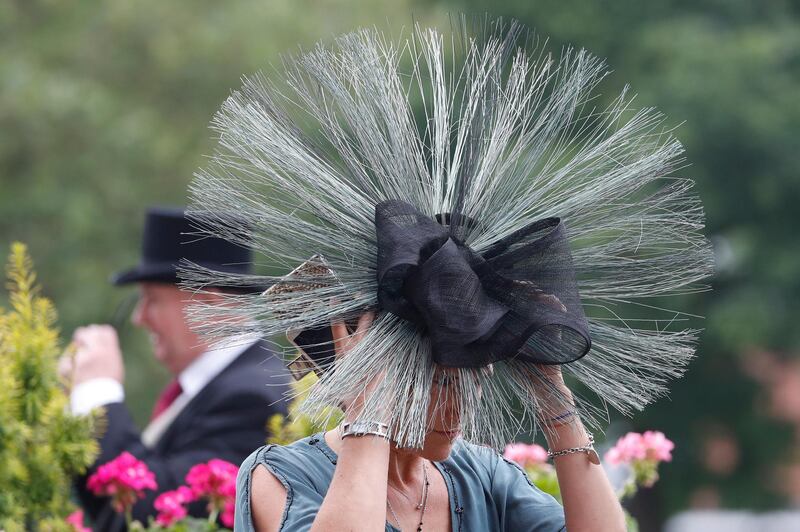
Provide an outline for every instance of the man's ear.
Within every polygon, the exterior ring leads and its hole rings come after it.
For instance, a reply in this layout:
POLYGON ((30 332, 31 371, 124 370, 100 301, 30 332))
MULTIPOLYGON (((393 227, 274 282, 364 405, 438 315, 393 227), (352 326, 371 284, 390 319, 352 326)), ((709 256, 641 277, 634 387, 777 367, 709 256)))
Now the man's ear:
POLYGON ((207 288, 201 292, 196 294, 194 298, 197 301, 210 304, 221 303, 227 300, 227 294, 223 290, 216 288, 207 288))
POLYGON ((200 291, 182 291, 181 298, 186 304, 190 305, 194 303, 215 304, 222 302, 225 296, 221 290, 214 288, 205 288, 200 291))

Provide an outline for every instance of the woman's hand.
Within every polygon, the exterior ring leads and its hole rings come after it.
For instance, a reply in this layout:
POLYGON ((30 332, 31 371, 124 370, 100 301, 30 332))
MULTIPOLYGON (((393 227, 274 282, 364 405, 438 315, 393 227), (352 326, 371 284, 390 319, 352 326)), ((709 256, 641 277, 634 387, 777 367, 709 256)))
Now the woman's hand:
MULTIPOLYGON (((385 526, 385 514, 389 451, 388 442, 365 438, 329 439, 326 433, 326 441, 333 447, 338 456, 334 477, 311 527, 311 532, 337 530, 383 530, 385 526)), ((263 467, 257 467, 253 472, 250 501, 255 529, 269 532, 280 530, 283 520, 283 513, 287 504, 287 492, 281 481, 263 467)), ((331 327, 336 357, 345 357, 365 336, 375 317, 375 311, 365 312, 359 319, 356 330, 350 333, 344 321, 333 321, 331 327)), ((344 402, 343 408, 347 414, 360 413, 364 399, 373 388, 369 386, 360 396, 344 402)))
MULTIPOLYGON (((541 373, 543 378, 548 383, 559 390, 569 393, 569 389, 565 383, 560 365, 548 365, 540 364, 536 366, 537 370, 541 373)), ((548 385, 548 389, 551 389, 548 385)))
MULTIPOLYGON (((363 339, 375 318, 375 311, 368 311, 361 315, 358 320, 356 330, 351 333, 343 320, 331 322, 331 327, 336 358, 345 357, 363 339)), ((341 407, 348 421, 354 421, 361 412, 367 399, 375 389, 379 381, 384 377, 382 373, 367 384, 361 393, 353 397, 342 398, 341 407)))
MULTIPOLYGON (((625 531, 624 517, 620 505, 603 469, 594 462, 587 453, 575 453, 556 457, 554 461, 564 504, 567 528, 571 531, 625 531)), ((560 365, 538 365, 533 380, 537 396, 540 402, 539 417, 550 449, 555 451, 588 445, 589 437, 576 412, 572 394, 565 382, 560 365)))
MULTIPOLYGON (((385 526, 390 446, 387 439, 377 436, 342 437, 335 432, 328 432, 324 438, 338 456, 333 478, 311 528, 311 532, 335 530, 383 530, 385 526)), ((343 321, 333 321, 331 326, 336 357, 346 357, 365 336, 375 317, 375 311, 368 311, 359 318, 356 330, 351 333, 343 321)), ((371 382, 366 384, 361 392, 355 397, 342 399, 346 419, 352 422, 359 416, 368 398, 383 377, 379 375, 371 382)))
POLYGON ((540 425, 546 428, 552 428, 554 424, 560 424, 564 421, 569 422, 577 419, 572 414, 575 410, 572 392, 566 384, 564 380, 560 365, 536 365, 536 370, 530 373, 538 403, 538 413, 540 425))
POLYGON ((370 311, 366 312, 359 317, 356 330, 352 333, 349 332, 346 323, 341 320, 331 322, 331 326, 336 357, 338 358, 343 356, 351 350, 362 340, 375 318, 375 311, 370 311))

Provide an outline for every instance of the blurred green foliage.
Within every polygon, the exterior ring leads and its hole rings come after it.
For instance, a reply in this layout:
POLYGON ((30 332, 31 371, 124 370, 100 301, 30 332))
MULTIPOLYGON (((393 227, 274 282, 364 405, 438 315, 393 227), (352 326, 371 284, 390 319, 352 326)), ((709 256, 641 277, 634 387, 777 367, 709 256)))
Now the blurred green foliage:
POLYGON ((341 423, 343 415, 340 409, 330 410, 319 419, 327 418, 327 422, 323 423, 300 413, 299 407, 308 395, 310 389, 318 380, 316 374, 310 373, 300 380, 293 383, 292 400, 288 407, 288 415, 274 414, 268 421, 269 437, 266 443, 281 445, 287 445, 302 438, 333 429, 341 423))
MULTIPOLYGON (((687 149, 688 166, 680 173, 695 178, 707 211, 709 234, 715 243, 718 271, 712 291, 679 303, 708 319, 691 324, 706 328, 699 356, 686 377, 674 385, 671 399, 660 402, 630 422, 633 428, 662 430, 677 443, 674 463, 664 469, 657 493, 648 495, 652 523, 687 505, 696 488, 710 487, 719 491, 725 506, 763 508, 784 504, 771 490, 774 465, 789 460, 788 430, 759 414, 757 387, 741 375, 741 359, 756 348, 796 354, 800 349, 800 247, 794 234, 800 197, 800 158, 796 157, 800 121, 800 3, 789 0, 680 0, 649 2, 633 0, 453 0, 442 2, 411 0, 380 4, 362 0, 193 1, 111 0, 102 3, 47 0, 0 0, 0 242, 27 241, 48 293, 60 311, 65 330, 90 321, 108 321, 128 292, 111 288, 106 281, 110 273, 136 261, 144 206, 155 203, 184 204, 188 180, 214 145, 206 123, 243 74, 269 68, 284 53, 368 23, 400 30, 414 19, 447 25, 446 11, 486 12, 514 16, 551 39, 547 46, 554 51, 569 43, 605 57, 614 72, 603 88, 610 99, 625 83, 631 83, 640 106, 655 106, 665 112, 687 149), (711 473, 701 465, 703 439, 711 431, 730 432, 739 442, 741 458, 733 472, 711 473)), ((124 330, 129 398, 139 420, 143 420, 165 375, 153 363, 143 334, 124 330)))
POLYGON ((57 362, 62 353, 59 343, 55 309, 50 301, 41 297, 32 262, 23 243, 14 243, 10 248, 9 260, 6 269, 10 308, 0 307, 0 488, 0 527, 10 532, 27 530, 38 531, 66 531, 70 528, 63 520, 74 508, 69 496, 73 476, 84 472, 97 456, 98 446, 95 438, 105 425, 105 419, 98 410, 86 416, 73 416, 68 411, 69 397, 57 373, 57 362))

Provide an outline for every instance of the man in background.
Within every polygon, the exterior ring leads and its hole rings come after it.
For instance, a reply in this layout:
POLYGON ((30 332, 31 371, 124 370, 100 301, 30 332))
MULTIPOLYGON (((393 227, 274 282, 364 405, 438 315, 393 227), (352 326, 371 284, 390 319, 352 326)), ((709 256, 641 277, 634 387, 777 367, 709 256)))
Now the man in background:
MULTIPOLYGON (((115 276, 114 285, 138 284, 140 298, 132 318, 134 324, 148 330, 156 359, 174 376, 156 402, 149 425, 141 432, 137 429, 124 402, 124 365, 116 331, 110 325, 90 325, 74 331, 75 356, 61 360, 60 371, 72 381, 71 406, 74 413, 83 414, 98 406, 106 410, 107 428, 99 441, 101 453, 89 473, 126 450, 146 463, 156 476, 159 491, 151 492, 134 506, 133 517, 145 523, 154 512, 153 502, 158 493, 178 488, 193 465, 217 458, 237 465, 266 440, 266 420, 275 413, 287 413, 283 395, 289 388, 288 372, 280 359, 256 335, 231 338, 221 347, 213 347, 189 327, 185 313, 190 303, 219 303, 231 287, 212 289, 197 294, 181 291, 178 286, 177 266, 182 258, 210 269, 236 273, 249 273, 251 251, 219 238, 199 237, 181 209, 152 209, 147 212, 140 265, 115 276)), ((77 481, 81 504, 98 531, 125 530, 124 518, 113 511, 108 498, 95 496, 85 488, 85 477, 77 481)), ((198 503, 189 510, 194 515, 203 516, 205 505, 198 503)))

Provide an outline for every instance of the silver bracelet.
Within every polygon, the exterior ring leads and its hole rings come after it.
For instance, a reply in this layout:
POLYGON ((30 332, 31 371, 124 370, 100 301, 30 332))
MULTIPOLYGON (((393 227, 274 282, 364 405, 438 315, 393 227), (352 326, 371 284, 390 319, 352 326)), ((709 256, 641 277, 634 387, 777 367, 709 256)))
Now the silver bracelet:
POLYGON ((600 465, 600 459, 598 454, 594 448, 594 440, 593 436, 590 432, 588 435, 588 441, 587 445, 580 447, 575 447, 557 451, 548 450, 548 458, 553 459, 562 456, 579 453, 586 453, 590 462, 596 465, 600 465))
POLYGON ((389 440, 388 430, 389 428, 387 424, 375 421, 357 421, 352 423, 346 422, 342 423, 340 429, 341 435, 341 439, 352 436, 358 437, 368 435, 374 435, 389 440))

